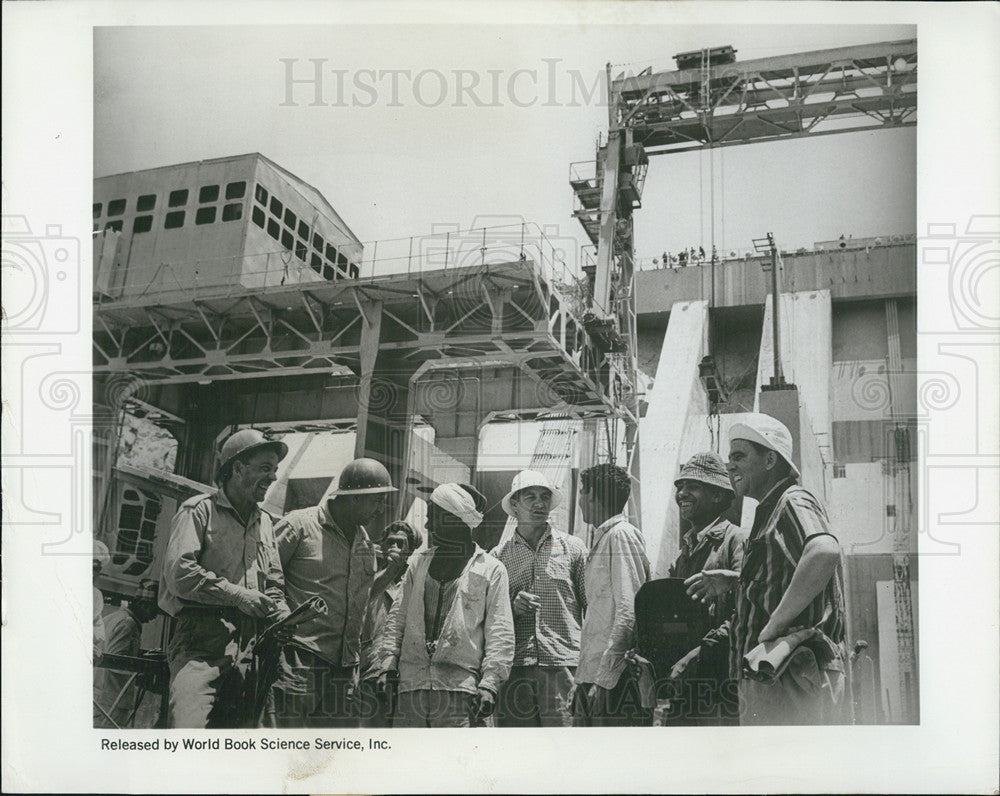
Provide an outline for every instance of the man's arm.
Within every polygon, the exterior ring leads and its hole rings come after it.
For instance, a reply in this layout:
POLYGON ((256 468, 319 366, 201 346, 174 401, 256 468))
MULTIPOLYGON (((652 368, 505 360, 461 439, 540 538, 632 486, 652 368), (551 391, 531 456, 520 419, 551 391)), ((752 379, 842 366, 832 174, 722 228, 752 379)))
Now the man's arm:
POLYGON ((207 499, 193 506, 182 507, 172 520, 170 536, 164 560, 164 580, 179 598, 205 604, 228 606, 238 606, 246 601, 248 595, 253 592, 206 569, 199 563, 209 512, 207 499))
POLYGON ((758 638, 759 642, 774 640, 784 634, 794 621, 824 589, 834 575, 842 557, 838 541, 827 533, 807 540, 788 587, 758 638))
POLYGON ((388 617, 378 653, 378 657, 381 662, 383 671, 397 670, 408 610, 408 604, 412 597, 413 585, 413 567, 411 566, 405 574, 400 598, 393 604, 388 617))
POLYGON ((494 569, 487 588, 486 602, 484 654, 479 688, 489 690, 494 696, 498 691, 500 684, 506 680, 510 673, 515 647, 515 641, 512 612, 509 595, 509 578, 505 568, 502 564, 494 569))
POLYGON ((737 529, 727 534, 728 555, 727 568, 737 572, 741 572, 745 553, 746 541, 748 537, 748 531, 741 529, 737 529))
POLYGON ((635 628, 634 603, 636 594, 646 579, 644 566, 638 551, 620 531, 610 531, 608 552, 602 552, 601 555, 610 555, 611 590, 614 602, 614 616, 608 645, 604 653, 594 680, 595 684, 609 690, 615 687, 620 675, 620 664, 626 652, 634 646, 635 628))
POLYGON ((283 517, 273 527, 273 533, 280 566, 285 568, 294 555, 301 540, 301 534, 296 524, 291 522, 287 517, 283 517))
POLYGON ((276 604, 273 612, 268 618, 274 621, 278 621, 288 615, 290 611, 286 601, 284 575, 270 519, 266 514, 262 513, 260 530, 262 542, 264 546, 264 561, 262 565, 264 576, 264 593, 276 604))
POLYGON ((587 605, 585 583, 585 575, 588 551, 585 546, 581 543, 572 563, 571 574, 573 584, 578 604, 579 604, 581 617, 585 614, 587 605))

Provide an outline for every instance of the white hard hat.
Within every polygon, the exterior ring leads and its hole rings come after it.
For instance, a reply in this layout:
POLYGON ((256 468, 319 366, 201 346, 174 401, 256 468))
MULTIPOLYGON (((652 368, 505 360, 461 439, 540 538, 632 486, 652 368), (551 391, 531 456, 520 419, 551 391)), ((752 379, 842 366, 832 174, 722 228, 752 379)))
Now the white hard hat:
POLYGON ((511 499, 515 494, 524 489, 532 487, 542 487, 549 490, 552 495, 551 509, 555 509, 561 503, 561 496, 543 474, 532 470, 524 470, 517 474, 513 480, 510 492, 502 499, 501 506, 508 515, 514 516, 511 499))
POLYGON ((793 442, 791 434, 785 425, 771 416, 761 413, 749 413, 743 417, 742 421, 733 425, 729 431, 730 442, 739 439, 754 442, 776 452, 780 456, 790 465, 791 471, 797 476, 801 475, 793 460, 793 442))

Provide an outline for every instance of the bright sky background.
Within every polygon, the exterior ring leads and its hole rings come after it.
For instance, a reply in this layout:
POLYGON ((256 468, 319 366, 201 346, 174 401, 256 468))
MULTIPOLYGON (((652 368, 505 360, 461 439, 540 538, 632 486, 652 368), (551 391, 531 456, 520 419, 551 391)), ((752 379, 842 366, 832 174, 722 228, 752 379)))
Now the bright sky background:
MULTIPOLYGON (((95 176, 257 151, 319 188, 363 242, 431 233, 436 225, 480 226, 529 221, 587 244, 572 212, 569 163, 593 159, 595 142, 607 128, 607 106, 572 95, 574 71, 589 92, 609 60, 614 70, 674 69, 674 53, 731 43, 741 59, 914 37, 909 26, 409 26, 104 28, 95 30, 95 176), (455 107, 455 70, 471 70, 480 82, 473 92, 484 102, 493 103, 490 70, 500 70, 499 107, 476 107, 467 94, 464 107, 455 107), (324 59, 323 106, 311 106, 316 93, 311 85, 297 86, 287 107, 284 59, 295 59, 295 77, 312 77, 311 59, 324 59), (376 92, 352 88, 352 79, 361 70, 411 70, 399 77, 395 101, 390 77, 361 76, 376 92), (441 102, 439 77, 428 72, 415 88, 411 79, 426 69, 446 75, 449 97, 441 102), (536 70, 537 84, 524 72, 515 77, 513 96, 505 88, 517 69, 536 70), (333 70, 345 70, 341 92, 333 70)), ((772 230, 782 248, 791 249, 848 234, 858 237, 915 232, 916 132, 912 129, 863 132, 652 158, 642 208, 636 214, 635 252, 639 258, 702 243, 710 249, 711 211, 708 173, 715 167, 715 239, 720 251, 751 248, 751 239, 772 230)))

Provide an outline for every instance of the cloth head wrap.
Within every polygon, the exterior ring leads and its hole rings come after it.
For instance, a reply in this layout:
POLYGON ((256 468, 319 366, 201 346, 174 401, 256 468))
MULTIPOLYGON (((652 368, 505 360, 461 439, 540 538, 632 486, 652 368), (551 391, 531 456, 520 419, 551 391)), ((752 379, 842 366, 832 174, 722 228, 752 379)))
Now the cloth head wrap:
POLYGON ((476 510, 475 502, 472 496, 457 484, 453 483, 445 483, 436 487, 430 496, 429 501, 459 518, 471 529, 477 528, 483 520, 483 514, 476 510))

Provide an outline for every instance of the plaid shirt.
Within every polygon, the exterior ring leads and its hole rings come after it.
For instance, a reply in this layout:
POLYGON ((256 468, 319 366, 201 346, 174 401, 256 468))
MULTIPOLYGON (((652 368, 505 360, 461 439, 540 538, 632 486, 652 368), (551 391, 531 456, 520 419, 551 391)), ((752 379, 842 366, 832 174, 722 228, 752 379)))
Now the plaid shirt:
POLYGON ((510 582, 511 603, 520 591, 527 591, 539 597, 541 605, 536 612, 514 617, 515 647, 513 665, 551 667, 576 666, 579 658, 582 616, 585 609, 584 573, 588 551, 584 542, 578 538, 547 528, 536 549, 532 549, 519 533, 492 554, 506 566, 510 582))
MULTIPOLYGON (((758 637, 787 590, 807 542, 816 535, 832 535, 825 509, 812 494, 789 478, 776 485, 762 500, 757 508, 754 523, 747 541, 740 579, 736 594, 736 608, 732 630, 731 659, 731 676, 740 678, 742 657, 758 645, 758 637)), ((789 629, 817 627, 836 644, 843 644, 845 632, 845 619, 841 564, 825 587, 793 622, 789 629)))

